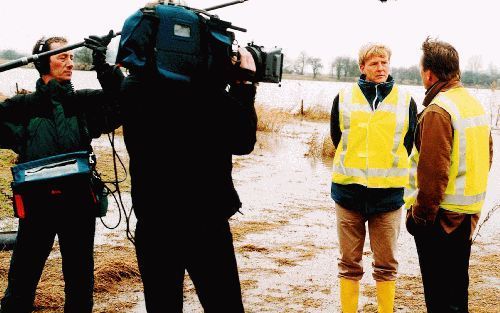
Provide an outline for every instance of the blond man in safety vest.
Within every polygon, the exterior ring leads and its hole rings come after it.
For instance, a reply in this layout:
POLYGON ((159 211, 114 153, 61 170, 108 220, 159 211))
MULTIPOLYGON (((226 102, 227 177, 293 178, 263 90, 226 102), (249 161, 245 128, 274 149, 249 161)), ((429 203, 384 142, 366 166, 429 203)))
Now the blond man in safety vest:
POLYGON ((471 237, 477 223, 486 192, 488 174, 492 156, 492 144, 488 117, 483 105, 460 83, 459 55, 453 46, 448 43, 427 38, 422 45, 423 54, 420 61, 421 75, 426 94, 423 104, 425 108, 419 116, 415 139, 415 146, 410 186, 405 192, 407 197, 407 206, 412 205, 407 215, 407 229, 414 237, 417 249, 422 277, 427 308, 429 313, 468 312, 468 269, 471 245, 471 237))
POLYGON ((402 91, 389 74, 391 52, 389 48, 380 44, 369 44, 362 47, 359 52, 359 67, 362 74, 358 82, 351 87, 341 91, 334 100, 331 117, 331 136, 336 149, 333 168, 331 195, 335 202, 340 255, 338 265, 340 284, 340 294, 342 313, 357 313, 359 290, 359 281, 363 275, 362 259, 367 223, 369 232, 371 249, 373 253, 373 277, 376 282, 377 291, 378 311, 384 313, 393 313, 395 285, 398 264, 396 257, 397 238, 400 230, 404 189, 409 179, 409 157, 413 144, 413 137, 416 124, 416 104, 408 94, 402 91))

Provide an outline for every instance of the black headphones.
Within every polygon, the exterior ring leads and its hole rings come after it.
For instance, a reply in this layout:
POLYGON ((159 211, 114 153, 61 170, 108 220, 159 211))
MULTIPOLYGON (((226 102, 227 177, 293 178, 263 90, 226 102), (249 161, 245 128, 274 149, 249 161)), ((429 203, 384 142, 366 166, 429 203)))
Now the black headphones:
MULTIPOLYGON (((48 57, 42 57, 34 61, 35 68, 37 69, 40 74, 40 75, 49 74, 50 72, 50 62, 48 57)), ((33 49, 33 54, 39 54, 43 52, 49 51, 49 43, 48 45, 46 39, 47 38, 43 37, 42 38, 38 40, 33 49)))

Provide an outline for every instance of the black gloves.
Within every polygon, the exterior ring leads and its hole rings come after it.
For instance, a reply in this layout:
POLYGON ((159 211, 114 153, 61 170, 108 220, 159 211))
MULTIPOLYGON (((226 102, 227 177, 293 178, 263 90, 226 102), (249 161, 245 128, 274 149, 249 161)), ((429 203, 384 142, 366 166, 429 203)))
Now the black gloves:
POLYGON ((107 47, 114 35, 113 30, 110 30, 107 36, 101 37, 92 35, 84 39, 84 46, 92 50, 93 62, 93 69, 99 72, 103 70, 107 67, 106 58, 107 47))

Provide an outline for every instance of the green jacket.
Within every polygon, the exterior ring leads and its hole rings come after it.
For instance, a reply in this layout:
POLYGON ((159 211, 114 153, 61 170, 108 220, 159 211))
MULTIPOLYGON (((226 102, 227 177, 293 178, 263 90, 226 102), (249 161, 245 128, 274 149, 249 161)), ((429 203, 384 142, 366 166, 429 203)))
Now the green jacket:
POLYGON ((46 85, 40 78, 36 85, 36 92, 24 95, 17 95, 0 104, 0 147, 10 149, 19 154, 19 162, 25 162, 54 155, 89 149, 91 138, 97 138, 103 133, 108 133, 121 125, 120 111, 117 100, 119 90, 123 76, 119 70, 111 70, 104 75, 100 75, 100 81, 104 90, 90 90, 86 89, 74 91, 71 82, 63 83, 52 80, 46 85))

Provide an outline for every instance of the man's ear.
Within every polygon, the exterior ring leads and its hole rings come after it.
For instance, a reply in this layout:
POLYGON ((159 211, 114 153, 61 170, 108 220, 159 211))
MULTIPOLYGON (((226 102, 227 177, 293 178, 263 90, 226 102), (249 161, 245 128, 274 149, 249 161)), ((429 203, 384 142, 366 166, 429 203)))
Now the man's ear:
POLYGON ((435 82, 439 81, 439 79, 430 69, 424 72, 425 75, 428 75, 427 78, 431 83, 432 84, 437 83, 435 82))
POLYGON ((364 64, 360 64, 362 65, 359 65, 359 69, 361 73, 362 74, 366 74, 363 72, 365 67, 364 64))

